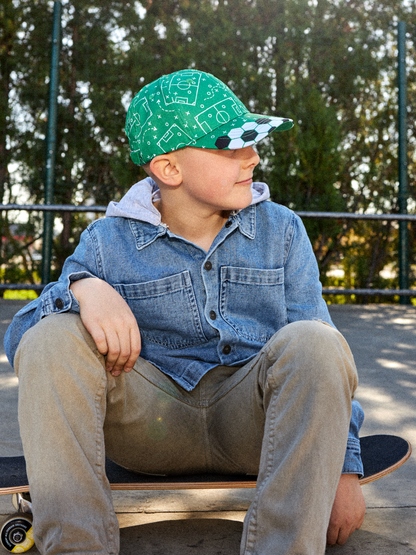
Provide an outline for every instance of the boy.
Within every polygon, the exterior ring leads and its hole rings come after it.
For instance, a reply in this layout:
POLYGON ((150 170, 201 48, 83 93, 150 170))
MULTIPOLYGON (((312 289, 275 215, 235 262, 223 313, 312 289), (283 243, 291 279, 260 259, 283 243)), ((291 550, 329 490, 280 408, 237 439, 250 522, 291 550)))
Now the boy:
POLYGON ((143 166, 150 177, 133 186, 120 203, 110 203, 106 218, 94 222, 84 233, 75 253, 67 260, 59 282, 47 285, 41 297, 18 312, 6 335, 6 351, 19 376, 19 419, 33 503, 35 540, 41 553, 118 553, 118 529, 104 468, 105 454, 123 466, 139 472, 163 474, 202 472, 258 474, 256 495, 245 519, 241 554, 323 555, 326 543, 344 543, 353 530, 361 525, 365 508, 357 477, 362 473, 358 436, 363 414, 357 402, 351 401, 358 381, 352 356, 343 337, 333 328, 321 291, 315 258, 301 221, 289 210, 268 201, 268 186, 251 180, 259 158, 251 146, 275 130, 287 130, 294 124, 287 119, 250 114, 228 87, 214 77, 191 69, 165 76, 147 86, 131 101, 126 126, 133 162, 143 166))

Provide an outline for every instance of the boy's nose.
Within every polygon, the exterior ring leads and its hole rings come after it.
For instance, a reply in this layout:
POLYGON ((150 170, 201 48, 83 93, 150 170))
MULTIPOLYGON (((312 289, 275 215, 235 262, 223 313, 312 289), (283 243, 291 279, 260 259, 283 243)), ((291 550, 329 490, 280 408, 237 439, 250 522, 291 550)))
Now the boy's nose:
POLYGON ((244 151, 243 153, 244 161, 246 165, 251 166, 251 165, 255 166, 259 163, 260 159, 258 153, 254 150, 252 146, 249 146, 242 149, 240 150, 244 151))

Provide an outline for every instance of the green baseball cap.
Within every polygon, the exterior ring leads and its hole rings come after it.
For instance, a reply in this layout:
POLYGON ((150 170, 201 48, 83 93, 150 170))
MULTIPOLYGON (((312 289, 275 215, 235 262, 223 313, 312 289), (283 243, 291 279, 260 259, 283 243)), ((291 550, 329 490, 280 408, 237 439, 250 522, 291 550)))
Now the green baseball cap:
POLYGON ((188 69, 165 75, 147 85, 133 98, 127 113, 125 130, 129 141, 133 163, 143 165, 158 155, 180 149, 189 146, 201 148, 234 150, 250 146, 260 141, 273 131, 281 131, 289 129, 293 126, 293 121, 287 118, 252 114, 225 84, 209 73, 188 69))

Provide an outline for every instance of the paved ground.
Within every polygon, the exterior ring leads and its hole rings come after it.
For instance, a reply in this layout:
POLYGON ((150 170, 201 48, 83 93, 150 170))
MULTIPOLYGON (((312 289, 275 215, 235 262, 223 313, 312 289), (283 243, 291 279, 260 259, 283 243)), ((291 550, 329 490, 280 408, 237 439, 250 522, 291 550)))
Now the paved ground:
MULTIPOLYGON (((416 308, 403 306, 373 305, 364 306, 348 305, 333 305, 330 309, 334 321, 350 343, 360 374, 360 384, 357 396, 367 415, 361 434, 388 433, 402 435, 416 445, 416 308)), ((121 527, 121 555, 137 553, 149 555, 237 555, 245 512, 253 492, 246 490, 204 490, 173 492, 126 492, 114 494, 114 500, 121 527)), ((383 479, 364 487, 367 506, 366 516, 362 529, 354 534, 344 547, 327 548, 327 555, 399 555, 416 554, 416 462, 413 456, 403 467, 383 479)), ((17 381, 6 359, 1 340, 0 351, 0 456, 12 456, 22 453, 17 422, 17 381)), ((0 337, 2 337, 13 315, 24 303, 20 301, 0 300, 0 337)), ((10 498, 4 495, 0 500, 0 523, 11 510, 10 498)))

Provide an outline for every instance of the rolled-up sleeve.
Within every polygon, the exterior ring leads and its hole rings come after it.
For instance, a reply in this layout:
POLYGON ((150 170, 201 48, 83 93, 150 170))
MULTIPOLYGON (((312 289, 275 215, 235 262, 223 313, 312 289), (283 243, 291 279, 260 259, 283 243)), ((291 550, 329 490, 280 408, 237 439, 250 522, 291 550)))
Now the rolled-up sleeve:
POLYGON ((79 313, 79 304, 69 288, 74 281, 91 277, 100 277, 99 270, 100 266, 97 262, 97 252, 88 227, 81 236, 81 240, 74 253, 66 260, 59 280, 46 286, 39 297, 20 310, 15 316, 5 335, 4 343, 6 354, 11 365, 13 366, 15 354, 21 339, 25 332, 32 327, 43 318, 53 314, 65 312, 79 313))

